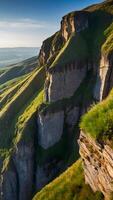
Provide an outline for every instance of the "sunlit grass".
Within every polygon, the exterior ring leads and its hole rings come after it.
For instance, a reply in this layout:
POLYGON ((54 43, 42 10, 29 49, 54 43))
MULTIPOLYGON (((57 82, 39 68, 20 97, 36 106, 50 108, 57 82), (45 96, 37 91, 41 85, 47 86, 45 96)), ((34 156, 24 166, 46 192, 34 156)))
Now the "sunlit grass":
POLYGON ((88 113, 83 116, 81 120, 80 127, 84 132, 92 137, 97 140, 101 139, 102 140, 109 140, 113 139, 113 89, 110 94, 105 100, 91 108, 91 109, 88 113))
POLYGON ((33 199, 34 200, 64 200, 62 199, 69 200, 101 200, 103 199, 103 195, 101 193, 97 192, 98 193, 93 193, 91 189, 88 185, 85 185, 84 174, 82 167, 81 160, 79 160, 74 164, 65 172, 49 184, 46 186, 38 193, 36 195, 33 199))

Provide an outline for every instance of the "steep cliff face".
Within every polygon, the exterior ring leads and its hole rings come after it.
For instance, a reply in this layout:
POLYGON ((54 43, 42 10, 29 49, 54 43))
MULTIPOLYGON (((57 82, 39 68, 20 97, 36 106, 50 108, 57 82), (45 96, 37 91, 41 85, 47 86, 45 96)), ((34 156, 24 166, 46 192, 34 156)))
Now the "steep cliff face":
MULTIPOLYGON (((113 63, 112 48, 111 44, 112 26, 104 36, 104 33, 111 24, 113 19, 112 16, 111 5, 113 5, 113 1, 109 0, 99 6, 94 6, 85 10, 71 13, 63 17, 60 31, 55 34, 43 42, 38 59, 38 68, 18 80, 13 81, 0 86, 4 94, 0 94, 0 105, 2 105, 0 112, 0 133, 1 137, 0 144, 0 155, 3 160, 8 157, 7 164, 4 165, 2 161, 0 162, 1 178, 0 187, 2 200, 30 200, 35 192, 39 190, 65 170, 71 164, 78 158, 78 149, 77 142, 79 130, 78 123, 81 117, 87 110, 91 104, 106 97, 113 85, 112 70, 113 63), (105 42, 104 51, 101 48, 105 42), (104 9, 100 8, 103 4, 104 9), (10 125, 11 129, 9 130, 10 125)), ((92 159, 90 164, 92 180, 87 174, 87 164, 85 175, 87 183, 89 183, 94 191, 101 190, 106 195, 107 191, 111 192, 111 180, 108 172, 112 163, 110 159, 107 166, 105 154, 110 157, 111 155, 108 144, 103 147, 92 140, 90 145, 89 138, 81 134, 80 141, 80 152, 82 157, 85 158, 85 165, 88 163, 87 154, 91 157, 89 146, 94 149, 92 159), (105 176, 101 181, 97 171, 105 176), (108 180, 108 187, 105 187, 105 180, 108 180), (94 172, 96 175, 96 181, 94 178, 94 172), (95 185, 98 181, 98 186, 95 185), (102 166, 108 170, 103 169, 102 166)), ((76 186, 76 191, 80 191, 86 187, 83 182, 76 186)), ((92 191, 88 189, 90 195, 92 191)))
POLYGON ((95 88, 94 95, 96 99, 100 101, 106 97, 109 93, 109 92, 113 86, 113 77, 112 79, 113 75, 113 53, 110 53, 110 55, 103 55, 101 56, 100 65, 98 69, 97 80, 97 84, 96 82, 95 88))
POLYGON ((101 191, 104 195, 106 200, 110 200, 112 196, 113 190, 113 150, 107 145, 102 145, 101 143, 97 142, 95 142, 92 138, 87 136, 82 131, 80 137, 79 141, 80 149, 80 154, 82 158, 83 162, 84 173, 85 175, 85 180, 86 184, 89 184, 94 192, 99 191, 101 191))
POLYGON ((80 66, 80 63, 73 62, 71 65, 71 63, 66 66, 62 71, 62 69, 58 71, 53 69, 48 73, 45 84, 45 101, 50 102, 54 102, 60 100, 64 98, 68 98, 72 96, 73 96, 74 93, 78 88, 82 82, 85 77, 87 73, 87 63, 84 63, 83 66, 80 66))
POLYGON ((58 111, 60 112, 50 113, 45 114, 47 115, 39 114, 38 117, 38 141, 39 145, 45 149, 46 149, 52 146, 60 140, 63 133, 64 116, 64 112, 62 111, 58 111))
POLYGON ((47 65, 47 64, 50 65, 53 61, 59 52, 62 47, 64 42, 63 38, 61 34, 61 31, 60 31, 56 33, 52 36, 43 42, 38 58, 39 64, 40 66, 47 65))
POLYGON ((52 36, 43 42, 38 58, 40 66, 45 65, 46 65, 50 66, 55 59, 58 54, 63 46, 67 41, 72 34, 72 33, 76 32, 76 33, 80 32, 85 29, 88 28, 88 12, 86 11, 78 11, 71 13, 67 15, 62 18, 60 31, 56 33, 52 36))
POLYGON ((79 11, 77 12, 78 11, 71 13, 68 15, 64 16, 61 22, 61 30, 62 36, 66 42, 68 40, 72 33, 76 32, 76 33, 81 31, 87 28, 88 26, 88 12, 86 11, 79 11))

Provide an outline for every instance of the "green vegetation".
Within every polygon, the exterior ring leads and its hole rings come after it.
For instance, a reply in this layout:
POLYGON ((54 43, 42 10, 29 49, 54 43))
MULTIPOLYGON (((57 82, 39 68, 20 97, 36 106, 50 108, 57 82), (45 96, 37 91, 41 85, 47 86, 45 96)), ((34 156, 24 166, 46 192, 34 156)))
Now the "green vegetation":
MULTIPOLYGON (((71 98, 63 99, 54 103, 43 103, 43 87, 45 79, 45 72, 44 67, 37 69, 37 58, 33 58, 21 63, 5 69, 0 70, 0 157, 3 162, 0 162, 0 168, 2 172, 5 170, 8 165, 11 156, 13 152, 18 145, 20 141, 23 141, 29 145, 34 136, 37 131, 36 124, 36 119, 37 109, 45 114, 48 112, 54 112, 60 110, 66 110, 67 107, 71 109, 77 106, 82 107, 87 107, 89 103, 94 102, 93 95, 94 87, 96 79, 93 70, 89 71, 85 79, 75 93, 71 98)), ((51 69, 64 66, 76 61, 82 61, 83 65, 94 63, 91 61, 96 61, 100 59, 101 50, 108 55, 113 49, 113 24, 111 24, 112 20, 113 8, 112 1, 108 1, 98 6, 96 5, 86 9, 90 12, 89 19, 89 28, 78 33, 73 33, 64 46, 63 45, 63 40, 61 36, 61 31, 57 32, 51 37, 44 41, 43 47, 45 52, 48 63, 46 67, 51 65, 51 69), (52 57, 50 51, 54 51, 54 55, 52 57)), ((81 165, 81 161, 79 160, 70 168, 58 178, 48 185, 34 197, 34 200, 61 200, 64 198, 68 200, 102 200, 103 198, 101 194, 92 192, 89 186, 85 185, 82 166, 81 165)), ((84 131, 85 133, 98 140, 105 141, 113 140, 113 90, 107 99, 90 110, 87 114, 83 116, 80 126, 84 131)), ((68 165, 78 158, 78 149, 75 149, 75 137, 77 137, 78 126, 75 123, 75 133, 72 129, 72 136, 67 135, 67 128, 65 124, 63 136, 60 141, 52 147, 46 150, 37 145, 36 153, 37 159, 37 164, 42 165, 47 160, 53 157, 63 161, 68 165), (69 145, 69 140, 72 141, 69 145)), ((86 65, 90 68, 93 68, 93 66, 86 65)), ((74 11, 71 15, 75 15, 74 11)))
POLYGON ((87 58, 88 56, 88 51, 86 42, 83 36, 83 33, 79 34, 77 34, 73 33, 73 34, 69 39, 62 49, 61 50, 60 52, 52 64, 51 68, 52 67, 57 65, 61 65, 61 66, 70 63, 68 62, 72 62, 76 59, 80 59, 82 58, 83 60, 87 58))
POLYGON ((113 89, 110 94, 105 100, 100 103, 96 105, 92 108, 91 109, 88 113, 83 116, 80 124, 80 128, 87 134, 97 140, 102 141, 108 142, 112 143, 113 139, 113 89))
POLYGON ((36 128, 36 122, 35 124, 36 116, 36 112, 38 108, 38 106, 42 103, 43 99, 43 88, 45 77, 45 72, 44 68, 40 68, 38 71, 38 69, 33 71, 27 75, 8 81, 0 86, 3 93, 1 93, 1 98, 0 103, 2 107, 0 113, 0 131, 1 135, 0 146, 0 156, 3 161, 3 165, 1 162, 0 168, 2 172, 7 167, 10 160, 10 156, 11 156, 15 148, 18 144, 20 140, 24 140, 24 142, 30 142, 32 138, 32 133, 34 133, 36 128))
POLYGON ((33 199, 34 200, 63 200, 61 199, 70 200, 102 200, 104 199, 102 194, 98 192, 94 193, 92 191, 88 185, 85 185, 84 177, 83 172, 82 166, 81 164, 81 160, 79 160, 74 164, 65 172, 57 178, 52 182, 45 187, 38 193, 36 195, 33 199))
MULTIPOLYGON (((82 60, 82 62, 87 60, 91 61, 94 59, 95 61, 99 61, 102 47, 102 52, 104 51, 105 54, 109 54, 112 51, 113 47, 112 43, 113 39, 113 26, 111 25, 113 17, 113 5, 112 1, 106 1, 106 2, 93 6, 90 7, 84 10, 90 12, 90 14, 88 18, 89 20, 89 27, 86 29, 78 33, 73 33, 69 39, 56 57, 51 66, 51 68, 57 68, 62 69, 66 65, 74 61, 77 61, 82 60)), ((72 16, 76 14, 76 12, 72 12, 67 15, 68 16, 72 16)))
POLYGON ((27 141, 27 143, 29 139, 32 135, 32 131, 30 134, 29 131, 29 122, 31 123, 34 128, 34 130, 31 130, 35 132, 35 126, 34 115, 35 115, 37 110, 39 106, 43 101, 43 94, 44 94, 43 90, 41 90, 37 92, 36 93, 32 98, 33 99, 29 99, 31 100, 27 102, 27 104, 23 110, 23 112, 21 111, 18 116, 18 118, 15 124, 16 124, 15 128, 16 136, 13 140, 14 144, 17 145, 17 144, 20 140, 20 138, 21 140, 23 135, 24 138, 24 142, 27 141))
POLYGON ((22 78, 17 78, 13 80, 11 80, 7 82, 6 83, 1 85, 0 88, 0 112, 3 108, 3 107, 7 106, 5 105, 7 104, 11 101, 12 97, 16 94, 17 90, 18 92, 19 90, 28 80, 32 74, 31 72, 30 74, 20 77, 22 78))
POLYGON ((113 1, 111 0, 106 0, 102 3, 93 5, 86 8, 84 10, 91 12, 98 11, 103 11, 108 13, 113 14, 113 1))
POLYGON ((41 65, 45 64, 47 64, 45 65, 49 67, 54 60, 57 55, 62 47, 63 47, 63 40, 61 34, 61 32, 59 31, 57 32, 53 35, 45 40, 43 43, 43 51, 46 53, 45 62, 44 64, 43 61, 42 56, 41 58, 39 53, 39 60, 41 65), (52 51, 52 55, 51 53, 52 51))
POLYGON ((112 22, 111 27, 110 25, 106 31, 105 30, 105 35, 107 39, 106 40, 106 41, 102 47, 102 51, 107 54, 111 53, 113 50, 113 24, 112 22))
POLYGON ((36 92, 38 93, 40 89, 43 85, 44 83, 45 73, 43 68, 40 69, 34 73, 33 74, 29 79, 17 92, 13 97, 10 102, 7 103, 5 107, 1 110, 0 115, 0 130, 2 134, 2 139, 0 143, 0 146, 5 146, 7 147, 8 145, 12 140, 11 134, 12 130, 9 131, 8 128, 13 126, 13 122, 16 118, 18 113, 20 113, 20 111, 26 104, 29 100, 30 99, 33 97, 36 92), (6 129, 3 128, 5 127, 6 129))
POLYGON ((34 58, 28 59, 26 60, 17 64, 16 64, 4 69, 5 70, 4 73, 3 72, 0 76, 0 84, 3 84, 10 80, 11 80, 18 77, 22 76, 31 72, 36 69, 38 64, 37 57, 32 57, 34 58))

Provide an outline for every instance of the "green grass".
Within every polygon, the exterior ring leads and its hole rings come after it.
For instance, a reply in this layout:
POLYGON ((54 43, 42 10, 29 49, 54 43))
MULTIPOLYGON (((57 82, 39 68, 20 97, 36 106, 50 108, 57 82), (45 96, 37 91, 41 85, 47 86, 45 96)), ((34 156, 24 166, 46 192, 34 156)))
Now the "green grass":
POLYGON ((31 72, 38 67, 38 62, 36 57, 32 57, 34 58, 31 58, 19 63, 3 69, 5 70, 0 76, 0 85, 6 83, 6 82, 18 77, 19 77, 31 72))
POLYGON ((83 10, 85 10, 89 12, 93 12, 98 10, 103 11, 108 13, 113 14, 113 1, 111 0, 106 0, 102 3, 93 5, 88 7, 83 10))
POLYGON ((91 109, 88 113, 83 116, 81 120, 80 127, 86 134, 97 140, 108 142, 112 144, 113 144, 113 90, 112 90, 109 96, 104 100, 100 103, 91 108, 91 109))
MULTIPOLYGON (((31 140, 33 136, 32 136, 35 131, 36 127, 36 112, 38 108, 38 106, 42 103, 43 99, 43 88, 45 77, 45 72, 44 68, 40 68, 39 70, 36 70, 30 74, 29 75, 28 77, 24 77, 25 81, 24 79, 17 81, 17 85, 15 84, 15 86, 13 84, 13 87, 9 87, 9 94, 11 95, 11 99, 7 102, 1 110, 0 113, 0 131, 1 135, 0 146, 0 157, 1 157, 3 161, 0 166, 0 170, 3 171, 7 167, 10 160, 10 158, 15 148, 18 144, 20 140, 29 143, 31 140), (17 87, 18 89, 15 93, 15 87, 17 87), (20 84, 20 88, 19 89, 18 86, 18 84, 20 84)), ((12 81, 11 84, 12 86, 12 81)))
POLYGON ((1 110, 0 115, 0 130, 2 134, 2 141, 0 142, 0 146, 7 146, 7 145, 11 139, 10 137, 11 131, 7 130, 8 127, 12 127, 13 122, 17 115, 20 111, 26 104, 34 95, 37 92, 38 95, 38 92, 44 83, 45 73, 44 69, 42 68, 40 69, 34 73, 24 85, 25 86, 21 87, 18 91, 13 97, 11 101, 7 103, 5 107, 1 110), (3 128, 5 127, 6 129, 3 128))
POLYGON ((60 52, 52 64, 51 68, 52 67, 53 67, 57 65, 61 65, 61 66, 70 63, 68 62, 72 62, 76 59, 78 59, 82 58, 83 60, 87 58, 88 57, 88 53, 87 44, 85 40, 84 39, 83 34, 76 34, 74 33, 69 39, 61 50, 60 52))
POLYGON ((27 104, 23 110, 23 111, 22 113, 22 109, 18 116, 15 125, 16 123, 15 129, 15 133, 16 137, 13 140, 13 142, 16 146, 20 140, 21 138, 22 140, 22 136, 24 137, 24 141, 28 141, 31 136, 32 136, 32 131, 30 134, 29 131, 29 124, 33 124, 31 125, 34 126, 34 130, 31 130, 35 132, 35 122, 34 117, 36 114, 37 110, 39 106, 43 101, 43 99, 44 91, 42 90, 38 90, 40 91, 37 91, 35 95, 30 99, 31 100, 27 102, 27 104))
MULTIPOLYGON (((78 61, 82 60, 82 62, 85 61, 89 60, 90 61, 95 60, 95 62, 100 60, 101 50, 103 44, 104 46, 103 48, 105 53, 110 53, 113 47, 112 46, 113 35, 111 30, 113 30, 111 25, 113 17, 113 2, 111 1, 107 2, 99 5, 89 7, 86 11, 90 12, 88 19, 89 19, 89 27, 79 33, 73 33, 69 39, 56 57, 52 64, 50 68, 56 68, 60 70, 61 69, 66 65, 70 63, 73 63, 73 61, 78 61)), ((76 13, 77 12, 73 12, 68 14, 69 16, 71 15, 75 15, 76 13)))
POLYGON ((32 77, 32 73, 29 74, 25 76, 23 76, 20 78, 15 79, 11 81, 7 81, 9 82, 0 86, 1 90, 0 93, 0 112, 3 108, 3 107, 7 106, 5 105, 7 104, 11 101, 13 97, 20 89, 28 80, 30 77, 31 75, 32 77))
POLYGON ((10 160, 13 153, 13 152, 17 146, 20 141, 24 140, 24 143, 27 142, 27 146, 32 140, 33 134, 34 131, 35 133, 36 125, 36 121, 35 123, 36 116, 36 112, 38 108, 38 106, 42 103, 43 99, 43 90, 39 91, 34 95, 31 100, 27 102, 27 104, 23 110, 22 109, 16 118, 15 117, 14 124, 14 128, 13 126, 11 130, 13 133, 13 137, 11 141, 10 147, 7 146, 7 148, 0 148, 0 157, 3 161, 1 162, 3 162, 0 166, 1 173, 3 173, 7 168, 10 160))
POLYGON ((53 35, 45 40, 43 43, 43 51, 46 53, 45 60, 43 63, 42 54, 39 54, 39 61, 41 66, 44 65, 48 66, 49 67, 54 60, 57 55, 62 47, 63 45, 63 40, 61 34, 61 32, 59 31, 57 32, 53 35), (51 53, 52 51, 52 55, 51 53))
POLYGON ((92 192, 91 188, 87 185, 85 185, 84 176, 82 167, 81 162, 81 160, 79 160, 74 164, 65 172, 57 178, 52 182, 46 186, 38 193, 36 195, 33 199, 34 200, 64 200, 62 199, 69 200, 102 200, 104 199, 102 194, 98 192, 94 193, 92 192))
POLYGON ((106 41, 102 47, 102 51, 104 54, 108 54, 112 52, 113 50, 113 22, 104 33, 106 38, 106 41))

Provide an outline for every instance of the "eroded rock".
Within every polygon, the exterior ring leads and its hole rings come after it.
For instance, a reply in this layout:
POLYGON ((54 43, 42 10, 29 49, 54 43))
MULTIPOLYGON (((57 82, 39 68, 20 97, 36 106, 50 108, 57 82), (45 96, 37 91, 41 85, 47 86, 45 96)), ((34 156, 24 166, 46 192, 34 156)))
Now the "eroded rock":
POLYGON ((38 144, 45 149, 46 149, 52 146, 60 140, 63 133, 64 116, 64 111, 57 111, 59 112, 51 113, 47 113, 46 115, 39 113, 38 116, 38 144))
POLYGON ((78 88, 85 77, 87 72, 87 63, 84 63, 83 66, 77 65, 77 63, 70 63, 67 68, 66 70, 65 66, 63 71, 53 71, 49 73, 48 72, 47 79, 45 85, 45 101, 52 102, 56 102, 54 101, 60 100, 64 98, 68 98, 72 96, 73 96, 74 93, 78 88))
POLYGON ((104 146, 98 143, 88 136, 86 136, 82 131, 79 140, 80 152, 81 158, 82 156, 84 170, 85 178, 86 183, 89 184, 94 192, 99 191, 100 191, 104 194, 105 198, 106 199, 110 199, 111 195, 113 191, 113 151, 108 145, 104 145, 104 146))

